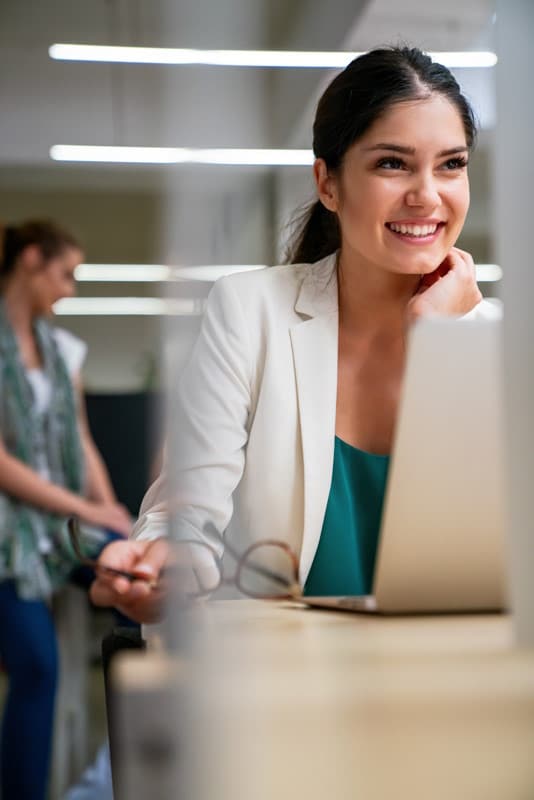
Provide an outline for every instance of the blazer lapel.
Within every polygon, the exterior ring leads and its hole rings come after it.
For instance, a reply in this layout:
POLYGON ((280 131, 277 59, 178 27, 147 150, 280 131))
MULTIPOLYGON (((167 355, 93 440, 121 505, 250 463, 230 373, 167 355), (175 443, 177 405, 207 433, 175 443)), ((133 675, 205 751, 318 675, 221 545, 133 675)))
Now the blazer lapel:
POLYGON ((319 541, 330 488, 333 461, 337 388, 338 334, 338 305, 334 255, 313 265, 301 288, 295 309, 304 319, 290 329, 296 378, 303 455, 304 477, 304 525, 300 565, 300 581, 304 584, 312 564, 319 541))

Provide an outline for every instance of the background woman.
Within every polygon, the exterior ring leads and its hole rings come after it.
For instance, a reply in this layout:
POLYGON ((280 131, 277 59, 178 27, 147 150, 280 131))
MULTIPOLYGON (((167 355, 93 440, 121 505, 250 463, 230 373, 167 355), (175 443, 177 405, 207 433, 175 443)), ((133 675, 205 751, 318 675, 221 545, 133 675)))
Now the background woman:
MULTIPOLYGON (((476 138, 473 114, 451 72, 415 48, 377 49, 357 58, 331 82, 319 102, 313 129, 314 175, 318 194, 292 250, 291 265, 224 278, 215 284, 209 299, 199 340, 182 376, 173 408, 179 418, 180 445, 174 453, 172 498, 184 538, 206 539, 210 523, 240 547, 270 537, 285 540, 299 557, 301 584, 311 594, 368 594, 371 587, 384 492, 405 363, 406 341, 410 326, 420 317, 435 315, 485 315, 489 311, 478 290, 472 256, 455 247, 469 207, 468 160, 476 138)), ((101 556, 102 562, 134 571, 140 576, 158 574, 168 552, 165 543, 165 478, 161 478, 146 495, 134 542, 111 544, 101 556)), ((91 591, 96 602, 117 605, 143 621, 157 614, 162 593, 142 581, 111 580, 100 574, 91 591)))
POLYGON ((75 239, 52 222, 32 221, 4 228, 0 256, 0 655, 10 681, 3 717, 1 749, 1 794, 4 800, 44 800, 49 766, 57 669, 57 645, 49 604, 52 593, 66 582, 76 563, 64 537, 66 516, 76 515, 91 525, 128 535, 131 523, 127 511, 118 504, 106 470, 89 433, 81 392, 80 371, 86 346, 69 332, 54 328, 49 320, 54 302, 75 293, 74 271, 83 255, 75 239))

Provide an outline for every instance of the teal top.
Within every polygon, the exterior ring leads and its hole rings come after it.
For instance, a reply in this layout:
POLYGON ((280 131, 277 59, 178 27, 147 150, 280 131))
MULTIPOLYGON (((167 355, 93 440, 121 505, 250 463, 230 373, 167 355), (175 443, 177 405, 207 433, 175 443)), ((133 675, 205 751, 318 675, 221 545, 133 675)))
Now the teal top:
POLYGON ((335 441, 331 487, 319 543, 304 589, 304 594, 309 596, 334 595, 366 595, 372 593, 373 576, 389 462, 389 456, 368 453, 348 444, 336 436, 335 441))

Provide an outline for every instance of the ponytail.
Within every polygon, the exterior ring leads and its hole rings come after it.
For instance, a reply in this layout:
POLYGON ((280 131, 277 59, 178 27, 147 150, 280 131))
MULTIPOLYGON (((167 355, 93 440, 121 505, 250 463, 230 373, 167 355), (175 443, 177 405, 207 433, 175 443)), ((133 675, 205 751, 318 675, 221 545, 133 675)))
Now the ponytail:
POLYGON ((15 229, 9 225, 0 225, 0 281, 10 272, 11 266, 12 256, 11 256, 14 244, 15 235, 15 229))
POLYGON ((304 208, 301 213, 296 215, 293 221, 296 231, 286 253, 286 263, 290 264, 305 263, 313 263, 331 254, 339 249, 341 244, 340 230, 337 215, 327 209, 319 199, 304 208))
POLYGON ((5 254, 4 256, 5 248, 5 244, 7 228, 4 225, 0 224, 0 279, 3 273, 4 268, 5 254))

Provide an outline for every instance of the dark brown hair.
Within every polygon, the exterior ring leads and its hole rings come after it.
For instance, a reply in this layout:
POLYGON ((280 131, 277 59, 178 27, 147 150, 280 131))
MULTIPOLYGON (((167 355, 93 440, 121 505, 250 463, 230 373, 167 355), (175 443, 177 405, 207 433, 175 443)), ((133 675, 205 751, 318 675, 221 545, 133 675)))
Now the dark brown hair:
POLYGON ((81 249, 80 245, 74 236, 51 220, 29 220, 16 225, 7 225, 0 229, 0 280, 3 280, 11 274, 19 257, 26 247, 34 245, 38 247, 45 261, 60 255, 67 248, 81 249))
MULTIPOLYGON (((477 126, 471 106, 462 93, 456 80, 448 68, 434 61, 417 48, 392 47, 372 50, 353 60, 328 86, 318 103, 313 129, 313 149, 315 157, 324 159, 328 171, 335 174, 341 168, 346 151, 394 104, 427 97, 439 93, 456 107, 463 123, 468 147, 473 149, 476 138, 477 126)), ((339 249, 341 241, 337 215, 324 207, 320 200, 316 200, 293 219, 294 236, 288 248, 287 263, 304 263, 317 261, 339 249)))

